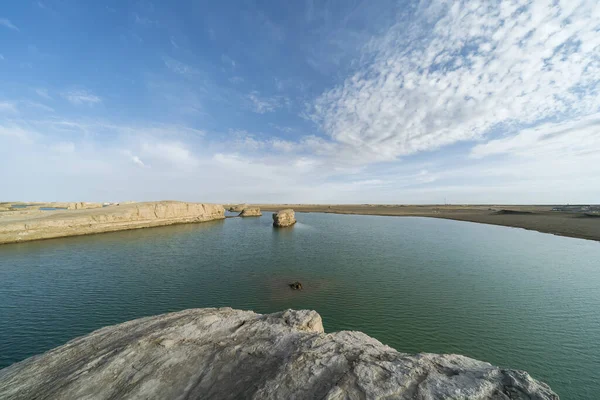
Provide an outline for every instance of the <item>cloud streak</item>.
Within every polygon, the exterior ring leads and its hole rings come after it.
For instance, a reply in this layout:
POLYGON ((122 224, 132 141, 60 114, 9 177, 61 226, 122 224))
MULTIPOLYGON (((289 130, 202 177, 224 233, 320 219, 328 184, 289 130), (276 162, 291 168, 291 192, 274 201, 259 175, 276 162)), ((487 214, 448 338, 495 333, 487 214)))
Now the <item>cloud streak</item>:
POLYGON ((102 99, 96 95, 86 90, 80 89, 74 89, 61 93, 62 97, 69 101, 71 103, 75 105, 94 105, 102 102, 102 99))
POLYGON ((14 30, 19 32, 21 30, 16 26, 9 20, 5 18, 0 18, 0 26, 2 26, 9 29, 14 30))

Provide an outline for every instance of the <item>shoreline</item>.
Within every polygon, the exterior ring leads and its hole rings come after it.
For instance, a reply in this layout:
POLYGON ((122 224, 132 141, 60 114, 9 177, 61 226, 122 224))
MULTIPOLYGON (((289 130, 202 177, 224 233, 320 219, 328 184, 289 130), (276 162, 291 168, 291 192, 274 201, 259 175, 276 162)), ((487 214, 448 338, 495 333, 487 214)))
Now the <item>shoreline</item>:
POLYGON ((473 205, 469 206, 463 205, 450 206, 446 205, 330 205, 275 204, 254 204, 265 211, 276 211, 283 208, 291 208, 298 212, 315 212, 354 215, 363 215, 405 217, 421 217, 436 218, 526 229, 554 235, 596 241, 600 241, 600 218, 585 215, 585 213, 575 213, 551 211, 553 206, 524 205, 520 206, 510 205, 473 205))
POLYGON ((16 212, 0 213, 0 244, 6 244, 73 236, 77 236, 171 225, 178 224, 206 222, 216 220, 225 219, 224 209, 221 205, 213 204, 191 203, 172 201, 160 201, 158 202, 137 203, 99 208, 50 211, 29 210, 16 212))

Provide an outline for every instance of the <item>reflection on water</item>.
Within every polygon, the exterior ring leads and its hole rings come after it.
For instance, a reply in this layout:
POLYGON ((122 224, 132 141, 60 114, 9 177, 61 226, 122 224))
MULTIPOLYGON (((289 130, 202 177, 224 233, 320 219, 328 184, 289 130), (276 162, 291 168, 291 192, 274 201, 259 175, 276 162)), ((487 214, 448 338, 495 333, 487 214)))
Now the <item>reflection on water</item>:
POLYGON ((592 399, 600 392, 600 382, 594 374, 600 355, 600 294, 600 243, 509 228, 434 219, 296 213, 299 222, 291 228, 274 229, 270 212, 259 218, 231 218, 226 220, 0 246, 0 368, 98 328, 142 316, 189 308, 230 306, 265 313, 290 308, 317 310, 323 317, 325 330, 360 330, 403 352, 461 353, 503 366, 527 370, 535 377, 549 383, 564 399, 592 399), (302 291, 292 291, 287 284, 297 280, 303 283, 302 291))

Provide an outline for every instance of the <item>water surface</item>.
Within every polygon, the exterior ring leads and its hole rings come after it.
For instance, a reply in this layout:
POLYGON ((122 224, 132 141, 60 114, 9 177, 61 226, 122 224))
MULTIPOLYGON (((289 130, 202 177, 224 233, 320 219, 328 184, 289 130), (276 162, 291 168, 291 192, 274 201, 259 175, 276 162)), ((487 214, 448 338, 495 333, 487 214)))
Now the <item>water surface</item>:
POLYGON ((518 229, 462 222, 422 218, 297 213, 300 222, 290 229, 276 230, 271 227, 271 212, 260 218, 236 218, 200 224, 174 226, 0 246, 0 368, 46 350, 98 328, 134 318, 193 307, 230 306, 265 313, 290 308, 316 309, 323 317, 326 331, 358 329, 403 352, 458 353, 528 372, 546 382, 565 399, 593 399, 600 393, 600 381, 596 376, 600 353, 600 243, 561 237, 518 229), (303 282, 304 291, 291 291, 286 284, 296 280, 303 282))

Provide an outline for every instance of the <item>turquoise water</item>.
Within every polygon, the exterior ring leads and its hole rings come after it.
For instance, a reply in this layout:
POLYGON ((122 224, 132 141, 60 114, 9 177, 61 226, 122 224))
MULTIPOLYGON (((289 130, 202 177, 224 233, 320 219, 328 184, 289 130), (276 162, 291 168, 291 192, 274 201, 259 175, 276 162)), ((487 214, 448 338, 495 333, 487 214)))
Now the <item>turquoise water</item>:
POLYGON ((594 399, 600 392, 600 380, 596 375, 600 354, 600 243, 496 226, 432 219, 297 213, 300 222, 291 229, 273 230, 270 212, 259 218, 234 218, 220 221, 0 246, 0 368, 49 349, 97 328, 143 316, 194 307, 232 306, 266 313, 288 308, 311 308, 322 314, 326 331, 347 329, 361 330, 402 352, 459 353, 511 368, 528 370, 533 376, 546 382, 565 399, 594 399), (303 282, 304 291, 291 291, 286 284, 296 280, 303 282))

